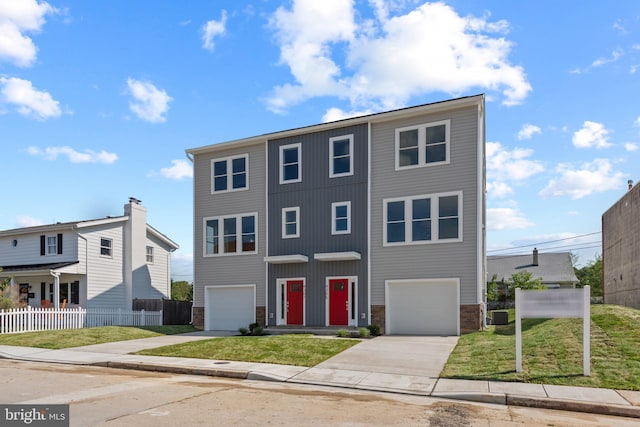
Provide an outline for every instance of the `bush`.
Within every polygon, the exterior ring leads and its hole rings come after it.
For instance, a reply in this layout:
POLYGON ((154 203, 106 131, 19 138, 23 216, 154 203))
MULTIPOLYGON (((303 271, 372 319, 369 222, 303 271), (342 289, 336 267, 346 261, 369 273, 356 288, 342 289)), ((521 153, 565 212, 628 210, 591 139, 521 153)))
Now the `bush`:
POLYGON ((242 327, 238 329, 239 333, 244 336, 248 335, 249 334, 249 330, 246 328, 242 327))
POLYGON ((346 329, 340 329, 339 331, 338 329, 337 336, 340 337, 349 337, 350 335, 349 331, 346 329))
POLYGON ((375 324, 372 324, 367 326, 368 330, 369 331, 371 336, 378 336, 380 335, 380 331, 381 329, 379 325, 375 324))
POLYGON ((368 328, 362 327, 358 329, 360 330, 359 331, 360 337, 364 338, 368 338, 370 335, 370 331, 368 328))

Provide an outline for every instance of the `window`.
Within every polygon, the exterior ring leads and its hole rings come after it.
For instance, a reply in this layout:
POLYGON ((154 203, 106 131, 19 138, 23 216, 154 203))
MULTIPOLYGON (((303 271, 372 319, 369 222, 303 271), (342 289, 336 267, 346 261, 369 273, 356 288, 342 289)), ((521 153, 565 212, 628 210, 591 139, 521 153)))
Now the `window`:
POLYGON ((146 246, 146 262, 150 264, 153 264, 154 260, 154 248, 151 246, 146 246))
POLYGON ((462 240, 462 192, 454 192, 384 200, 384 245, 432 243, 462 240))
POLYGON ((442 121, 396 129, 396 170, 417 167, 449 163, 450 157, 449 151, 450 131, 450 120, 442 121))
POLYGON ((353 135, 349 135, 347 136, 343 136, 330 138, 329 143, 329 147, 330 177, 337 177, 353 175, 353 135))
POLYGON ((248 189, 248 154, 238 156, 216 159, 212 159, 212 193, 217 193, 244 190, 248 189))
POLYGON ((105 256, 111 257, 112 255, 112 250, 113 248, 112 243, 112 239, 105 238, 101 238, 100 241, 100 255, 105 256))
POLYGON ((279 179, 280 184, 287 183, 302 182, 302 161, 301 144, 299 143, 280 146, 279 151, 280 172, 279 179))
POLYGON ((40 256, 54 255, 63 253, 63 233, 58 233, 57 235, 49 236, 44 235, 40 235, 40 256))
POLYGON ((287 208, 282 208, 282 239, 291 238, 298 238, 300 235, 300 226, 299 222, 300 218, 300 207, 291 207, 287 208))
POLYGON ((256 222, 257 214, 254 213, 250 214, 245 214, 226 216, 204 218, 204 256, 230 255, 256 253, 257 249, 256 242, 256 222))
POLYGON ((57 236, 48 236, 47 239, 47 247, 46 245, 48 255, 52 254, 56 254, 58 253, 58 249, 57 236))
POLYGON ((59 300, 60 304, 79 304, 79 280, 71 283, 61 283, 60 286, 59 300))
POLYGON ((331 207, 332 211, 332 235, 343 234, 350 234, 351 230, 351 205, 349 201, 345 202, 334 202, 331 207))

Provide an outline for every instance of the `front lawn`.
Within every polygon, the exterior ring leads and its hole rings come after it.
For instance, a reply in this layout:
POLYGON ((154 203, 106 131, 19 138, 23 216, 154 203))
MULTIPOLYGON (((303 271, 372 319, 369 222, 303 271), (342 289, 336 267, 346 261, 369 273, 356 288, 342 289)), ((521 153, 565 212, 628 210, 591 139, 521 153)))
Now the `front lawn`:
POLYGON ((583 342, 582 319, 522 319, 522 373, 515 373, 515 322, 511 310, 508 325, 491 327, 485 331, 472 333, 461 336, 441 375, 446 378, 457 378, 524 382, 634 390, 640 390, 640 310, 612 305, 591 305, 591 377, 583 377, 583 342))
POLYGON ((139 351, 135 354, 146 355, 195 358, 281 364, 311 367, 357 344, 360 340, 350 339, 318 338, 305 334, 292 334, 290 335, 256 336, 239 336, 215 338, 210 340, 203 340, 139 351))
POLYGON ((57 330, 49 331, 32 332, 0 335, 0 345, 7 345, 54 349, 59 349, 135 339, 182 333, 193 332, 197 330, 190 325, 170 325, 166 326, 131 327, 117 326, 110 326, 90 328, 57 330))

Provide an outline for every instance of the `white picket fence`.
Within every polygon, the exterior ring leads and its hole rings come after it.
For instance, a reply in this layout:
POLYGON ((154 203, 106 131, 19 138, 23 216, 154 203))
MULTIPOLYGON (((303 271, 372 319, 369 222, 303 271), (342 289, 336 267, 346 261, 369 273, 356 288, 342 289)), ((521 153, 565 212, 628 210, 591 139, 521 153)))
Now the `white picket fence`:
POLYGON ((73 308, 58 309, 50 308, 36 308, 28 306, 23 308, 0 310, 0 334, 39 331, 94 327, 103 326, 162 326, 162 311, 148 311, 142 310, 138 311, 115 309, 95 309, 73 308))

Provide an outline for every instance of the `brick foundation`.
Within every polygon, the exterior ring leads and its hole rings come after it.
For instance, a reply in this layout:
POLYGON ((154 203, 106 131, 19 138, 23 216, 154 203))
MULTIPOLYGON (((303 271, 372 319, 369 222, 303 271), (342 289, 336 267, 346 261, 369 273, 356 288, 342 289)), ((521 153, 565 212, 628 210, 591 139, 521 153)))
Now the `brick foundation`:
POLYGON ((466 305, 460 305, 460 330, 461 334, 475 332, 481 329, 482 325, 482 306, 479 304, 468 304, 466 305))
POLYGON ((192 308, 193 312, 193 326, 197 328, 204 329, 204 307, 194 307, 192 308))
POLYGON ((380 326, 380 333, 385 334, 385 305, 371 305, 371 324, 375 324, 380 326))
POLYGON ((260 324, 263 327, 267 326, 266 325, 265 321, 266 319, 266 307, 264 306, 257 306, 256 309, 256 322, 260 324))

